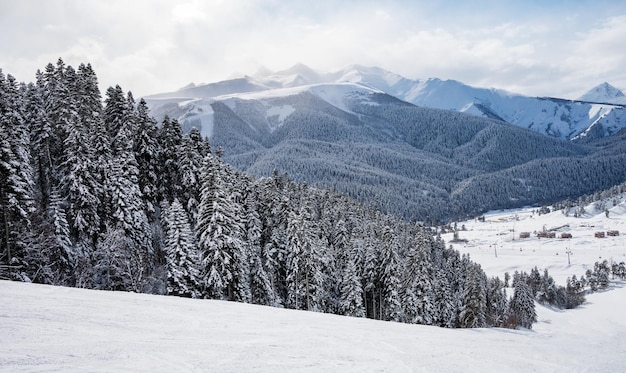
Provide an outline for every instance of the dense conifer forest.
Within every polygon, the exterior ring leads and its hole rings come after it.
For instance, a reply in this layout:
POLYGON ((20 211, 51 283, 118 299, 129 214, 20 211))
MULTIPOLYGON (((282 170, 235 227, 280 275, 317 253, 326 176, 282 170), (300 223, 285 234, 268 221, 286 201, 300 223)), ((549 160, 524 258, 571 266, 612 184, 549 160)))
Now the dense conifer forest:
POLYGON ((195 128, 184 134, 178 121, 166 117, 160 124, 151 117, 144 99, 137 101, 118 86, 108 88, 102 97, 93 67, 83 64, 76 69, 61 60, 36 73, 36 82, 24 84, 0 72, 0 278, 93 289, 131 291, 187 297, 216 299, 444 327, 533 326, 535 295, 525 281, 516 281, 516 292, 510 301, 499 278, 488 278, 477 263, 451 249, 429 228, 381 212, 337 193, 293 182, 278 170, 270 177, 253 177, 234 170, 221 159, 222 150, 213 147, 195 128))

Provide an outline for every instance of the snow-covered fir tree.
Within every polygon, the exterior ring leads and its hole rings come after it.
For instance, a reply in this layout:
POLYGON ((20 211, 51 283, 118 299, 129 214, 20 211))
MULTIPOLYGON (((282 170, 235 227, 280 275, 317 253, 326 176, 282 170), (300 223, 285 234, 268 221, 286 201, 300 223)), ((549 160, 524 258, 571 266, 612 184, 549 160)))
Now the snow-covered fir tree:
POLYGON ((243 240, 245 231, 241 217, 237 215, 237 209, 224 179, 225 175, 220 162, 210 154, 205 157, 201 175, 201 198, 198 210, 198 221, 196 227, 196 232, 202 263, 202 284, 205 289, 205 295, 211 298, 242 301, 250 301, 249 287, 246 290, 247 278, 241 275, 246 273, 247 261, 245 257, 243 240))
POLYGON ((341 309, 344 315, 358 317, 365 317, 365 309, 363 303, 363 290, 361 284, 361 279, 357 271, 356 265, 353 259, 349 258, 344 269, 341 284, 341 309))
POLYGON ((264 250, 262 246, 262 233, 263 227, 258 208, 258 194, 252 186, 252 180, 246 180, 246 188, 244 200, 245 228, 245 238, 244 243, 248 257, 250 278, 250 288, 251 302, 256 304, 271 305, 276 305, 276 295, 265 266, 266 259, 263 254, 264 250))
POLYGON ((467 273, 467 278, 465 282, 463 300, 463 305, 459 317, 460 326, 467 328, 483 327, 487 326, 487 317, 486 313, 487 303, 486 277, 477 264, 468 263, 469 267, 467 273))
POLYGON ((39 263, 35 263, 33 259, 38 255, 38 248, 34 248, 28 243, 31 238, 30 225, 30 214, 34 212, 33 172, 31 167, 29 149, 30 140, 27 127, 24 121, 21 98, 16 81, 11 75, 5 77, 0 69, 0 220, 1 224, 0 233, 0 241, 2 245, 0 276, 7 278, 30 280, 37 272, 39 263))
POLYGON ((159 201, 164 200, 171 202, 174 198, 178 198, 185 204, 182 194, 181 173, 178 160, 180 159, 182 150, 182 140, 183 136, 180 124, 175 118, 171 120, 166 116, 161 124, 158 136, 159 156, 158 160, 159 189, 159 201))
POLYGON ((381 286, 380 303, 383 311, 381 315, 381 319, 392 321, 401 321, 402 315, 400 293, 400 282, 401 264, 398 255, 398 249, 393 230, 388 224, 383 227, 380 254, 380 282, 381 286))
POLYGON ((158 163, 160 155, 157 139, 158 128, 154 119, 149 115, 149 111, 145 100, 141 99, 137 105, 136 114, 136 122, 137 120, 136 132, 133 137, 133 149, 138 171, 138 184, 143 197, 150 220, 155 220, 156 209, 158 205, 158 192, 159 178, 158 174, 159 170, 158 163))
POLYGON ((508 323, 513 326, 518 326, 530 329, 533 323, 537 321, 537 316, 535 308, 535 302, 531 288, 527 285, 525 281, 517 281, 515 285, 515 291, 509 305, 509 319, 508 323))
POLYGON ((310 207, 305 200, 298 212, 291 210, 287 231, 288 244, 287 263, 287 281, 289 293, 289 305, 296 309, 320 311, 324 310, 323 301, 324 292, 323 285, 325 280, 322 245, 319 239, 319 227, 315 224, 310 207))
POLYGON ((167 293, 179 296, 196 298, 200 295, 199 266, 199 257, 195 242, 195 238, 191 229, 187 214, 181 203, 176 198, 165 212, 164 210, 165 230, 164 234, 165 236, 164 248, 167 255, 167 293))

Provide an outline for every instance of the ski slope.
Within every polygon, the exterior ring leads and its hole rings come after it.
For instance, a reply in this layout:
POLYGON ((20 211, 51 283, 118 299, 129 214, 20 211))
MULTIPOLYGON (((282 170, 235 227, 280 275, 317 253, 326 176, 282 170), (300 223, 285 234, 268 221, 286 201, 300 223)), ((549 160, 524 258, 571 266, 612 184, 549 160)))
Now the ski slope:
POLYGON ((395 323, 218 301, 182 299, 171 297, 87 290, 0 281, 0 372, 110 372, 114 371, 187 372, 409 372, 532 372, 587 372, 592 371, 615 372, 626 368, 626 319, 622 316, 626 302, 626 288, 622 285, 612 290, 588 296, 588 303, 576 310, 557 311, 538 306, 538 321, 532 330, 484 329, 452 329, 395 323))
MULTIPOLYGON (((388 322, 211 300, 196 300, 140 294, 86 290, 4 281, 0 281, 0 372, 110 372, 114 371, 185 372, 496 372, 618 372, 626 370, 626 282, 613 282, 610 290, 588 295, 586 304, 574 310, 556 310, 537 305, 538 321, 531 330, 485 329, 450 329, 388 322)), ((567 217, 559 211, 543 215, 534 214, 531 209, 493 212, 485 215, 485 222, 471 221, 457 223, 467 228, 459 234, 467 243, 451 244, 480 263, 488 275, 503 276, 504 271, 529 270, 535 265, 547 268, 559 284, 572 274, 580 275, 598 259, 624 260, 626 255, 625 235, 597 240, 592 234, 599 229, 625 229, 626 206, 622 203, 611 208, 609 216, 588 206, 582 218, 567 217), (518 232, 568 225, 573 239, 517 239, 518 232), (571 265, 567 264, 566 246, 572 250, 571 265)))

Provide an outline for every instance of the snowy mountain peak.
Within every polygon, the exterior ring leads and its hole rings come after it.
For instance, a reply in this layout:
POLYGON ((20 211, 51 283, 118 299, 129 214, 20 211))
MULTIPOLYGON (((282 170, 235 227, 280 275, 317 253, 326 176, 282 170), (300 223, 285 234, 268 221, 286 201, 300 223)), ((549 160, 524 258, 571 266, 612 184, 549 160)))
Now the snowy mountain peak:
POLYGON ((256 73, 252 75, 255 78, 263 78, 269 76, 273 74, 273 71, 264 66, 261 66, 257 71, 256 73))
POLYGON ((593 88, 583 95, 578 98, 582 101, 601 102, 615 103, 617 98, 618 101, 622 101, 626 97, 623 92, 606 82, 605 82, 593 88))
POLYGON ((189 83, 183 87, 180 88, 179 91, 184 91, 182 90, 190 89, 196 87, 196 84, 193 82, 191 82, 189 83))
POLYGON ((320 83, 322 80, 321 76, 313 69, 301 63, 298 63, 293 66, 285 70, 279 71, 266 77, 266 79, 282 82, 284 87, 291 87, 303 85, 320 83))

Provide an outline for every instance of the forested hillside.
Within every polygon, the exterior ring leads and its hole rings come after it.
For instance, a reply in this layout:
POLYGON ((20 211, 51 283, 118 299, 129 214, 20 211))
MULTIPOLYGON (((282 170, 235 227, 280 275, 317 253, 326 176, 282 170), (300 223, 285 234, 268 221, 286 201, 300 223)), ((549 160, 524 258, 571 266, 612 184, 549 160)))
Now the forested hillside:
MULTIPOLYGON (((38 72, 34 83, 18 84, 12 76, 0 73, 0 278, 106 290, 121 290, 245 302, 282 307, 448 327, 514 326, 535 314, 532 296, 527 303, 509 305, 500 279, 488 277, 470 258, 450 249, 428 229, 385 214, 339 194, 293 182, 276 171, 271 177, 255 178, 234 170, 221 159, 221 150, 213 148, 194 128, 184 135, 179 121, 166 118, 159 125, 150 115, 144 100, 136 101, 118 86, 107 89, 103 101, 92 66, 81 64, 76 70, 59 59, 56 65, 48 64, 43 72, 38 72)), ((298 122, 296 117, 278 133, 287 138, 298 122)), ((347 115, 344 130, 361 125, 347 115)), ((373 174, 382 183, 386 182, 381 174, 373 174)), ((311 132, 313 142, 320 132, 311 132)))
POLYGON ((409 220, 432 222, 446 221, 479 214, 492 209, 512 208, 532 204, 548 204, 609 188, 626 180, 626 149, 624 139, 617 135, 584 145, 544 135, 499 121, 452 111, 417 107, 388 95, 358 86, 359 85, 319 85, 298 91, 288 90, 264 97, 261 93, 213 100, 198 100, 165 109, 164 105, 156 105, 160 114, 169 113, 180 118, 185 127, 210 125, 212 145, 223 148, 223 159, 235 168, 257 176, 270 176, 274 170, 288 174, 292 180, 335 190, 409 220))

